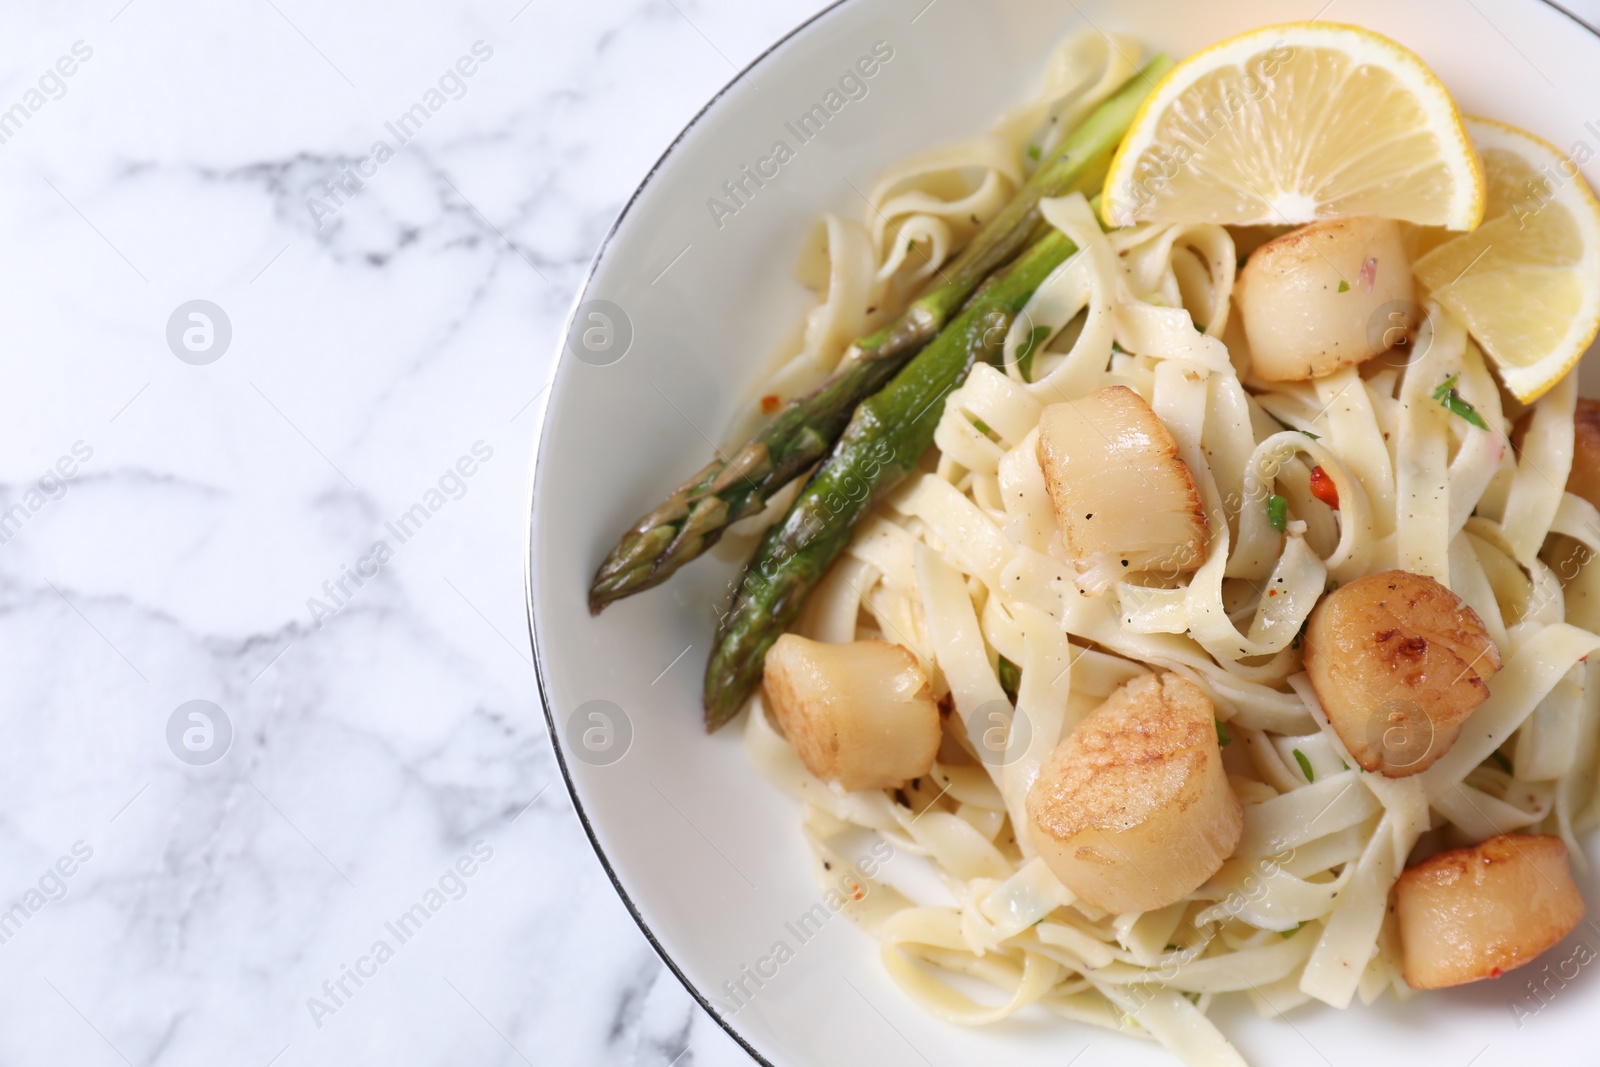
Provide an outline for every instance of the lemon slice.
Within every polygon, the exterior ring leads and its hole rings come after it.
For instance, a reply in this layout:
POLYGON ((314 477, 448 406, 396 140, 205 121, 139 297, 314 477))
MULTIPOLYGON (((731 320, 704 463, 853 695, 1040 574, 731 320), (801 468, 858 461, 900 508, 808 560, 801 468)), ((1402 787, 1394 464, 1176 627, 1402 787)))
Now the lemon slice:
POLYGON ((1328 218, 1372 215, 1468 231, 1481 221, 1484 202, 1483 173, 1449 92, 1417 56, 1392 40, 1362 28, 1317 22, 1287 24, 1248 32, 1201 51, 1180 64, 1151 93, 1114 158, 1103 190, 1102 215, 1109 225, 1128 225, 1143 221, 1248 225, 1297 225, 1328 218))
POLYGON ((1574 366, 1600 330, 1600 205, 1574 163, 1556 148, 1529 133, 1498 122, 1469 118, 1468 129, 1483 156, 1488 188, 1486 220, 1475 232, 1450 238, 1419 259, 1413 268, 1418 282, 1463 323, 1496 364, 1506 388, 1521 401, 1530 402, 1548 390, 1574 366))

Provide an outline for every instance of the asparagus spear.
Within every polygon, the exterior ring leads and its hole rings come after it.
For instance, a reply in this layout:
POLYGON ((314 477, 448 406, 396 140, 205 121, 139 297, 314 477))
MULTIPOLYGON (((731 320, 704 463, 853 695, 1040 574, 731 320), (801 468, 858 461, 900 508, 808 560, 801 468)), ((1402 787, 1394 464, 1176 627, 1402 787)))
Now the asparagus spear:
POLYGON ((995 360, 1012 322, 1042 281, 1077 249, 1068 237, 1052 229, 982 290, 942 333, 882 390, 861 402, 832 452, 813 475, 780 522, 768 529, 722 622, 706 672, 704 698, 707 729, 715 730, 736 713, 759 681, 766 651, 798 616, 809 593, 851 537, 854 525, 886 491, 907 477, 931 443, 948 393, 962 382, 978 359, 995 360))
POLYGON ((609 603, 662 583, 680 567, 711 547, 729 524, 761 511, 771 496, 819 460, 839 437, 857 403, 879 389, 912 357, 936 336, 985 278, 1010 261, 1042 231, 1038 200, 1098 186, 1113 153, 1151 86, 1172 66, 1162 55, 1150 63, 1074 130, 1010 203, 981 230, 956 259, 940 273, 938 284, 913 302, 892 324, 853 343, 830 379, 812 393, 791 402, 777 418, 729 458, 719 457, 686 481, 626 533, 597 571, 589 595, 590 612, 597 614, 609 603))

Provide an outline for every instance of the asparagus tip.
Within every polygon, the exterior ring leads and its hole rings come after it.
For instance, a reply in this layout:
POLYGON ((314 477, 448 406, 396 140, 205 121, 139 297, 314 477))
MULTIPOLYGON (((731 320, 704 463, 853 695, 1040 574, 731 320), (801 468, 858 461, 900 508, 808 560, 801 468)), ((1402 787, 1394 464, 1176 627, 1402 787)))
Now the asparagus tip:
POLYGON ((708 668, 703 699, 705 729, 708 734, 714 733, 737 715, 749 696, 749 690, 739 677, 715 670, 716 658, 715 653, 708 668))

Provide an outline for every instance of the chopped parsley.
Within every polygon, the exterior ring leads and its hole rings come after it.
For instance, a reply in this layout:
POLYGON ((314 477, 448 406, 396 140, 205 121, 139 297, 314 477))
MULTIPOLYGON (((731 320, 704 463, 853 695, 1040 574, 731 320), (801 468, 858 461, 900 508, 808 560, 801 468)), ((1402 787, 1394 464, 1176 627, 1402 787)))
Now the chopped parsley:
POLYGON ((1226 746, 1231 743, 1231 736, 1225 723, 1220 720, 1215 720, 1216 729, 1219 746, 1226 746))
POLYGON ((1343 293, 1350 291, 1350 287, 1347 281, 1341 279, 1336 292, 1343 293))
POLYGON ((1268 498, 1267 507, 1268 522, 1279 532, 1285 532, 1287 527, 1287 499, 1280 495, 1274 494, 1268 498))
POLYGON ((1041 157, 1041 153, 1040 148, 1036 145, 1030 145, 1027 150, 1027 155, 1029 159, 1037 162, 1041 157))
POLYGON ((1020 686, 1021 676, 1020 667, 1001 655, 998 661, 998 679, 1009 700, 1015 704, 1020 686))
POLYGON ((995 432, 987 424, 980 419, 973 417, 971 421, 975 428, 981 433, 987 436, 995 432))
POLYGON ((1294 749, 1293 754, 1301 770, 1308 782, 1315 782, 1314 771, 1308 759, 1300 749, 1294 749))
POLYGON ((1321 436, 1306 430, 1301 430, 1300 432, 1304 435, 1313 440, 1320 440, 1321 436))
POLYGON ((1460 396, 1456 388, 1459 374, 1451 376, 1433 391, 1432 397, 1448 410, 1477 428, 1488 431, 1489 426, 1472 405, 1460 396))

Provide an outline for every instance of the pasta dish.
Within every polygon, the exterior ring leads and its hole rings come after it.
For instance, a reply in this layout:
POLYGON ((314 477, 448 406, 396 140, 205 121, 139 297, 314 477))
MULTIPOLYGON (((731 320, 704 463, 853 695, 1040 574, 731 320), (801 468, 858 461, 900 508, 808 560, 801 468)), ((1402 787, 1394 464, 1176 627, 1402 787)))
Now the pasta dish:
POLYGON ((718 541, 751 556, 719 627, 705 682, 707 728, 733 723, 759 771, 797 800, 820 886, 852 878, 842 909, 880 944, 883 967, 909 998, 945 1021, 985 1026, 1031 1010, 1159 1041, 1188 1065, 1244 1063, 1206 1014, 1216 996, 1239 995, 1272 1018, 1313 1000, 1336 1008, 1498 977, 1559 943, 1586 911, 1570 870, 1587 866, 1579 836, 1596 825, 1600 642, 1600 404, 1579 397, 1576 365, 1600 323, 1600 208, 1570 158, 1523 130, 1461 114, 1438 79, 1402 46, 1359 28, 1309 22, 1246 33, 1176 65, 1121 37, 1079 34, 1054 49, 1040 92, 980 135, 908 158, 880 175, 859 218, 825 215, 802 249, 799 277, 820 294, 778 368, 757 385, 725 450, 626 533, 594 578, 592 609, 653 586, 718 541), (879 840, 920 867, 921 879, 857 867, 862 842, 879 840))

